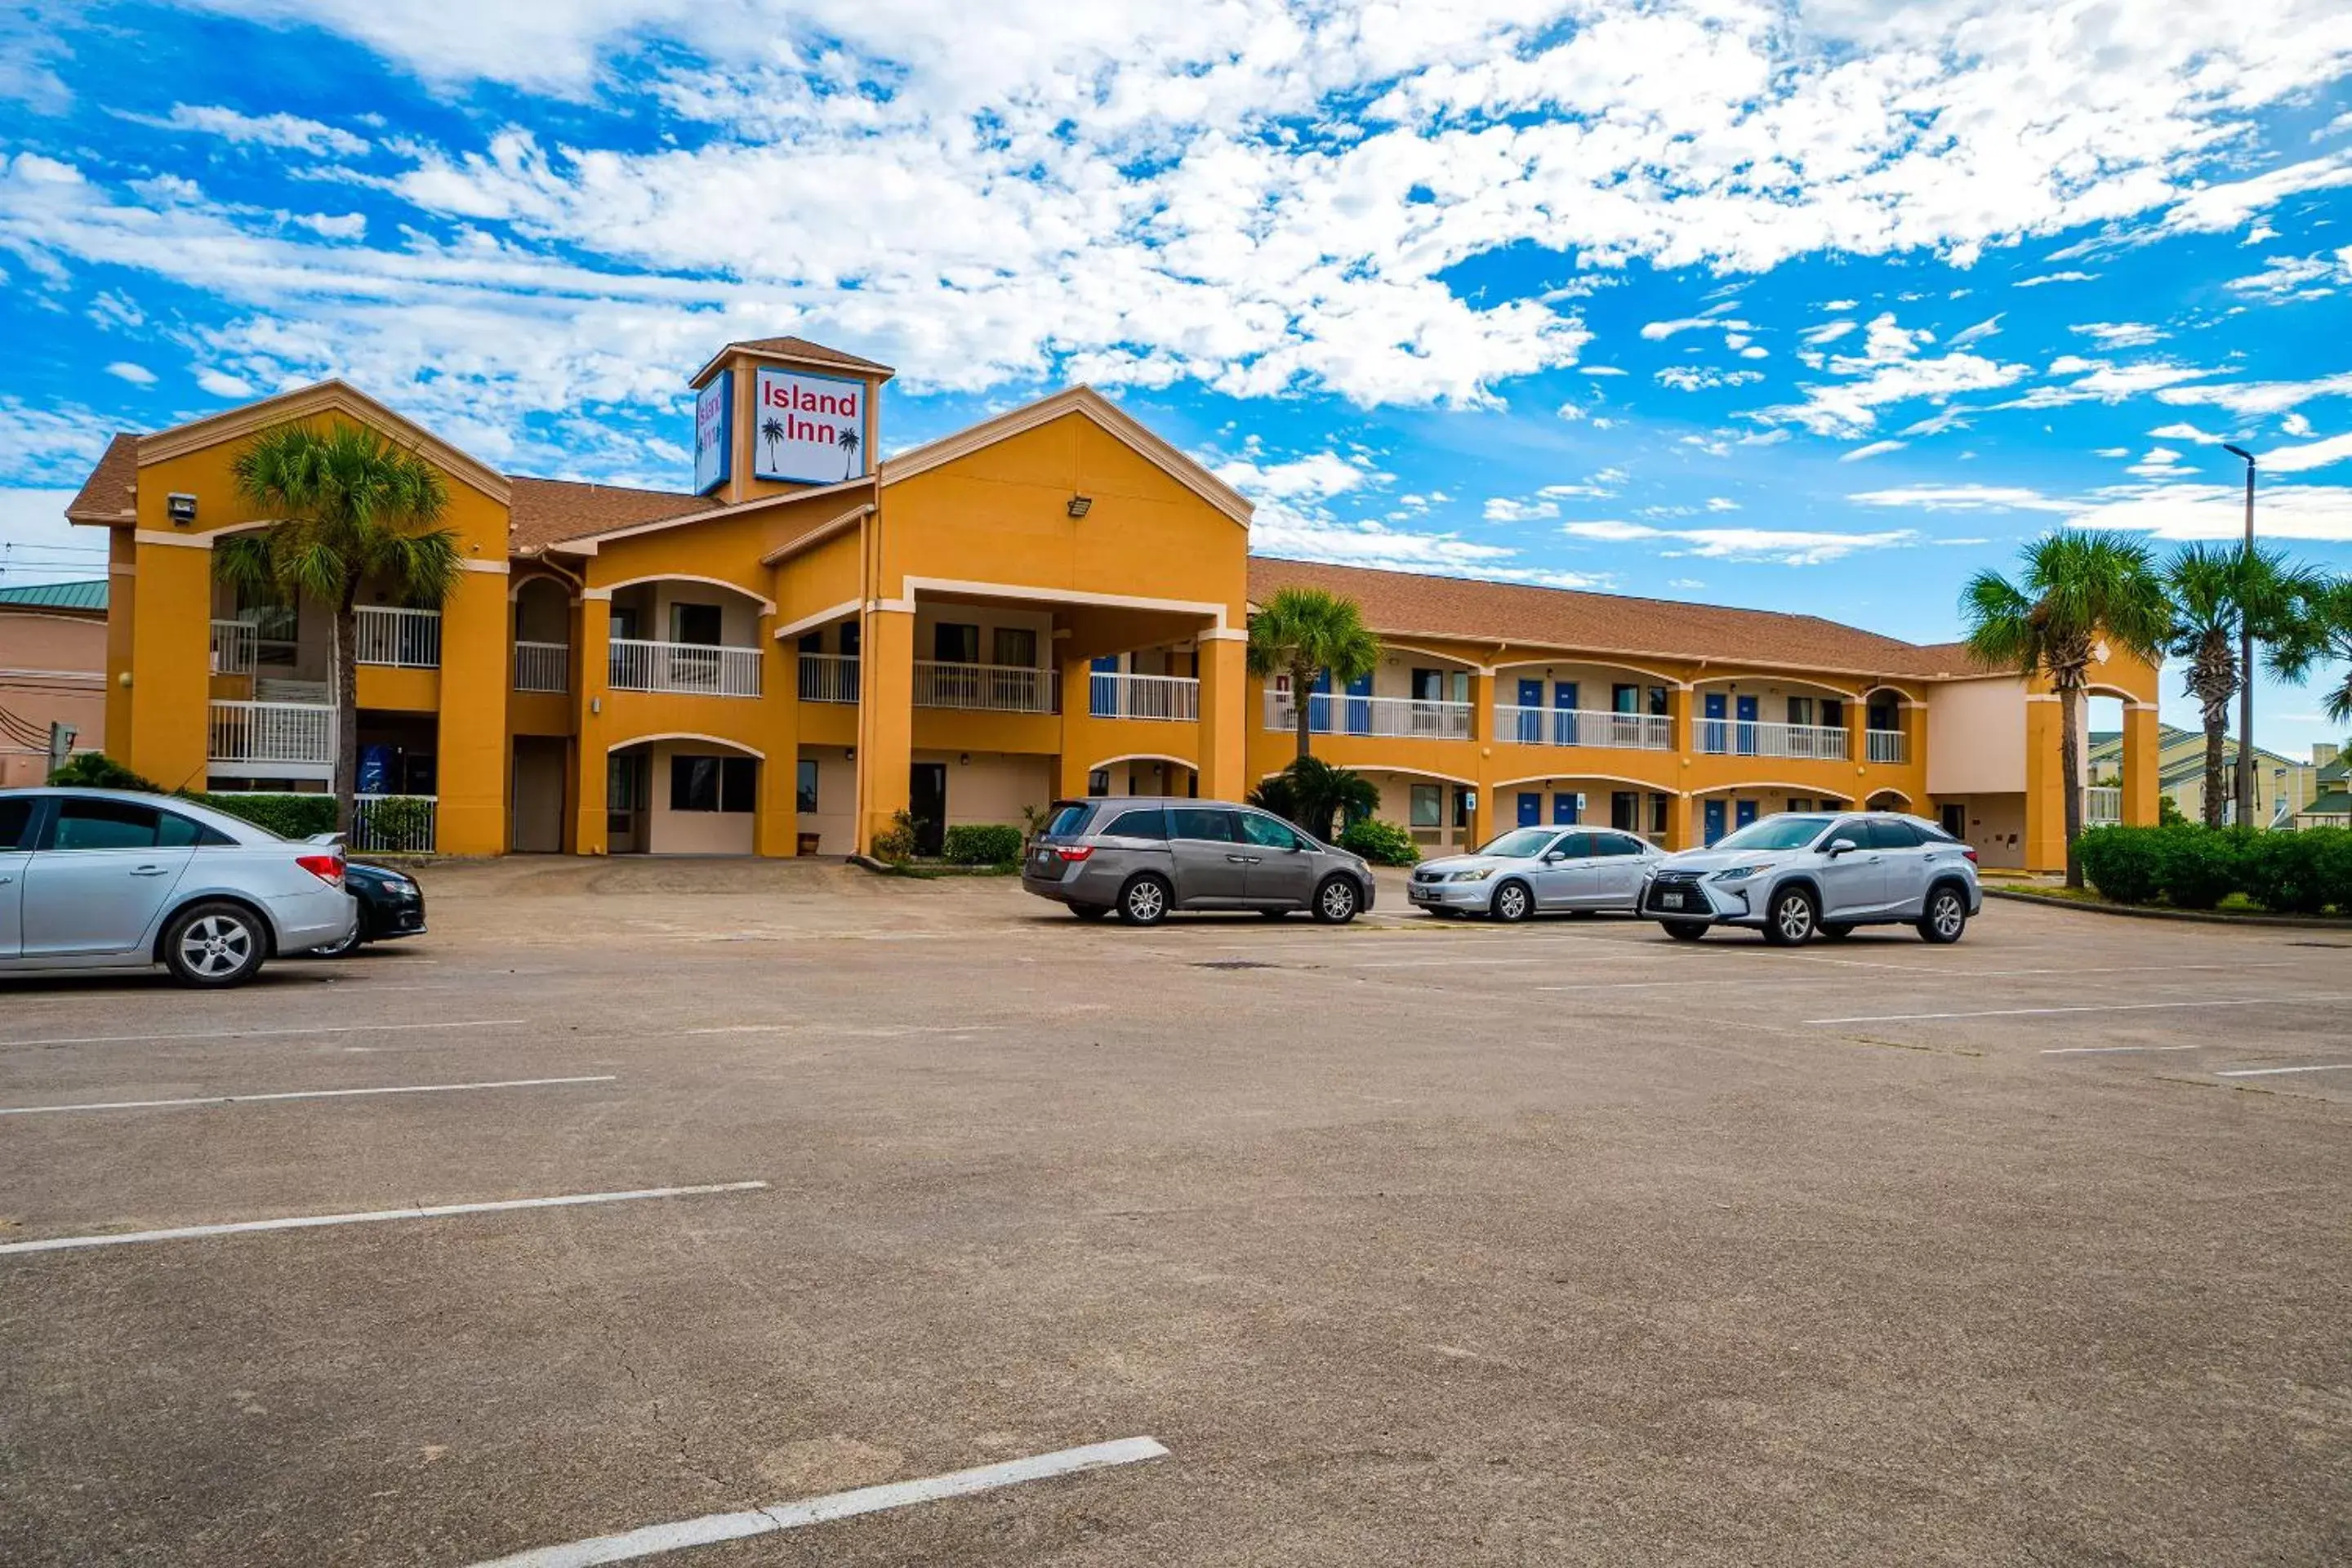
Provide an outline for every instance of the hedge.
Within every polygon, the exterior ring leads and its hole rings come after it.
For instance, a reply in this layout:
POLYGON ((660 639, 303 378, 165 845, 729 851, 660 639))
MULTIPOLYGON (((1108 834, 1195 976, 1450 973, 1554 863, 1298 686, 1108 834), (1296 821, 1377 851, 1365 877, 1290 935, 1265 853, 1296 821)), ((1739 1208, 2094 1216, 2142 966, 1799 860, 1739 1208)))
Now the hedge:
POLYGON ((1339 836, 1338 846, 1362 858, 1370 864, 1381 866, 1412 866, 1422 858, 1407 829, 1369 817, 1349 824, 1339 836))
POLYGON ((288 839, 301 839, 334 829, 337 802, 331 794, 206 794, 184 791, 183 797, 252 823, 288 839))
POLYGON ((941 858, 949 863, 962 865, 1004 865, 1019 861, 1023 853, 1024 837, 1020 827, 1008 825, 967 825, 950 826, 943 834, 941 858))
POLYGON ((2084 833, 2077 844, 2086 879, 2104 896, 2126 904, 2163 901, 2179 909, 2210 910, 2235 892, 2265 908, 2285 913, 2320 913, 2332 905, 2339 914, 2352 915, 2352 830, 2322 827, 2297 832, 2259 832, 2189 824, 2153 827, 2108 826, 2084 833))

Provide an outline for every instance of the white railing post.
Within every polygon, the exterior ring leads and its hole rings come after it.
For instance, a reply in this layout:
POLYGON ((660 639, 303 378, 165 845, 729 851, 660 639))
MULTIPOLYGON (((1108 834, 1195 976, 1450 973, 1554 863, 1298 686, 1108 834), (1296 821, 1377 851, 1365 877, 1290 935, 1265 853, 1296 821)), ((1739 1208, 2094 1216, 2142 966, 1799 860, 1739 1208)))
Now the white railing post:
POLYGON ((799 657, 798 673, 799 699, 805 702, 853 704, 858 701, 860 661, 857 656, 802 653, 799 657))
POLYGON ((1902 764, 1908 762, 1907 734, 1903 731, 1866 731, 1866 761, 1872 763, 1902 764))
POLYGON ((1193 678, 1093 671, 1089 679, 1089 712, 1092 717, 1192 722, 1198 720, 1199 681, 1193 678))
POLYGON ((1498 704, 1495 708, 1494 740, 1507 743, 1663 751, 1674 749, 1673 721, 1670 716, 1614 710, 1568 709, 1498 704))
POLYGON ((257 627, 249 621, 213 619, 210 624, 210 651, 212 673, 218 675, 251 674, 256 668, 257 647, 257 627))
POLYGON ((615 637, 610 641, 608 685, 612 689, 754 698, 761 696, 761 664, 759 648, 722 645, 689 644, 615 637))
POLYGON ((513 689, 519 691, 562 694, 568 691, 569 644, 518 640, 514 646, 513 689))
POLYGON ((333 708, 319 705, 215 700, 210 703, 208 761, 228 763, 330 765, 335 761, 335 713, 333 708))
POLYGON ((1058 670, 1039 668, 917 660, 913 671, 913 706, 1003 712, 1046 713, 1057 711, 1058 670))
POLYGON ((363 605, 356 609, 355 660, 357 664, 420 668, 438 668, 440 662, 440 611, 363 605))

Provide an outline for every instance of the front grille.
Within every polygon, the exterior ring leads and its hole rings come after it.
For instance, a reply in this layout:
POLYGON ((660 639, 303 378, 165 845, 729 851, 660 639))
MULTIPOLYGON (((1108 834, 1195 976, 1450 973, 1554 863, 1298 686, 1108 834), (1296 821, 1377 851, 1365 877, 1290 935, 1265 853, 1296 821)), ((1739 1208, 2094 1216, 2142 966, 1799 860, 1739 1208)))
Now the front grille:
POLYGON ((1445 874, 1441 871, 1421 868, 1413 872, 1412 880, 1417 883, 1432 884, 1443 881, 1445 874))
POLYGON ((1669 915, 1698 915, 1711 912, 1709 904, 1701 888, 1701 874, 1685 872, 1661 872, 1654 879, 1644 902, 1644 909, 1650 912, 1669 915), (1680 908, 1670 908, 1659 902, 1659 894, 1668 890, 1682 892, 1685 897, 1680 908))

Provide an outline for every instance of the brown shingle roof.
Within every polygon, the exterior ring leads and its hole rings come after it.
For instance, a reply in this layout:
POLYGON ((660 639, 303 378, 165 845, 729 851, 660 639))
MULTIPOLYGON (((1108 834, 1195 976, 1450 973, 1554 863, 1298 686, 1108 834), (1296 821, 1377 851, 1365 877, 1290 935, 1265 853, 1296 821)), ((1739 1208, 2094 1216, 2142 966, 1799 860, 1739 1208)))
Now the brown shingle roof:
POLYGON ((541 479, 518 477, 511 479, 509 548, 516 552, 533 552, 558 542, 711 509, 719 503, 697 495, 541 479))
POLYGON ((134 511, 139 437, 131 433, 115 433, 95 468, 65 511, 71 521, 107 524, 126 521, 134 511))
POLYGON ((1373 630, 1391 636, 1418 635, 1478 641, 1507 641, 1612 653, 1799 668, 1870 676, 1960 672, 1950 645, 1922 647, 1814 616, 1370 569, 1253 557, 1248 566, 1253 603, 1285 586, 1319 587, 1355 599, 1373 630))
POLYGON ((752 340, 740 340, 728 343, 728 349, 784 356, 888 375, 895 374, 893 368, 795 336, 787 335, 752 340))

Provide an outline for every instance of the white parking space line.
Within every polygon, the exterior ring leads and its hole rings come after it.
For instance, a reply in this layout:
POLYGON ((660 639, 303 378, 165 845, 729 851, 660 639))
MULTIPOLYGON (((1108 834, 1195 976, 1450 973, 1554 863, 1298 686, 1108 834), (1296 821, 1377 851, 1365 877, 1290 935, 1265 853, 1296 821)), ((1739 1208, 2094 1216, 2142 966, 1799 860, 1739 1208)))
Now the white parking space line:
POLYGON ((764 1190, 769 1184, 763 1181, 738 1182, 436 1205, 394 1210, 295 1216, 0 1244, 0 1255, 87 1248, 215 1237, 257 1232, 320 1227, 521 1210, 604 1205, 643 1200, 764 1190))
POLYGON ((282 1091, 140 1100, 0 1107, 0 1116, 214 1106, 363 1097, 441 1093, 474 1090, 496 1090, 614 1082, 618 1075, 593 1075, 526 1079, 424 1085, 363 1087, 305 1091, 282 1091))
POLYGON ((2093 1013, 2266 1005, 2284 1006, 2341 1001, 2347 998, 2342 994, 2295 997, 2263 997, 2128 1004, 2093 1005, 1829 1017, 1800 1020, 1806 1025, 1850 1024, 2093 1013))
POLYGON ((394 1023, 219 1030, 103 1037, 79 1037, 7 1042, 24 1047, 169 1042, 378 1032, 451 1029, 519 1026, 530 1021, 518 1018, 415 1023, 394 1023))
POLYGON ((2345 1070, 2352 1070, 2352 1063, 2339 1064, 2324 1064, 2261 1068, 2229 1069, 2217 1072, 2215 1076, 2225 1078, 2243 1078, 2345 1070))
POLYGON ((2047 1056, 2179 1052, 2202 1049, 2201 1043, 2162 1046, 2145 1046, 2141 1045, 2081 1047, 2048 1048, 2039 1053, 2047 1056))
POLYGON ((473 1568, 583 1568, 645 1558, 692 1547, 794 1529, 821 1522, 978 1493, 1079 1472, 1137 1463, 1166 1456, 1169 1450, 1150 1436, 1138 1436, 981 1467, 922 1479, 891 1483, 748 1510, 647 1526, 622 1533, 535 1549, 475 1564, 473 1568))

